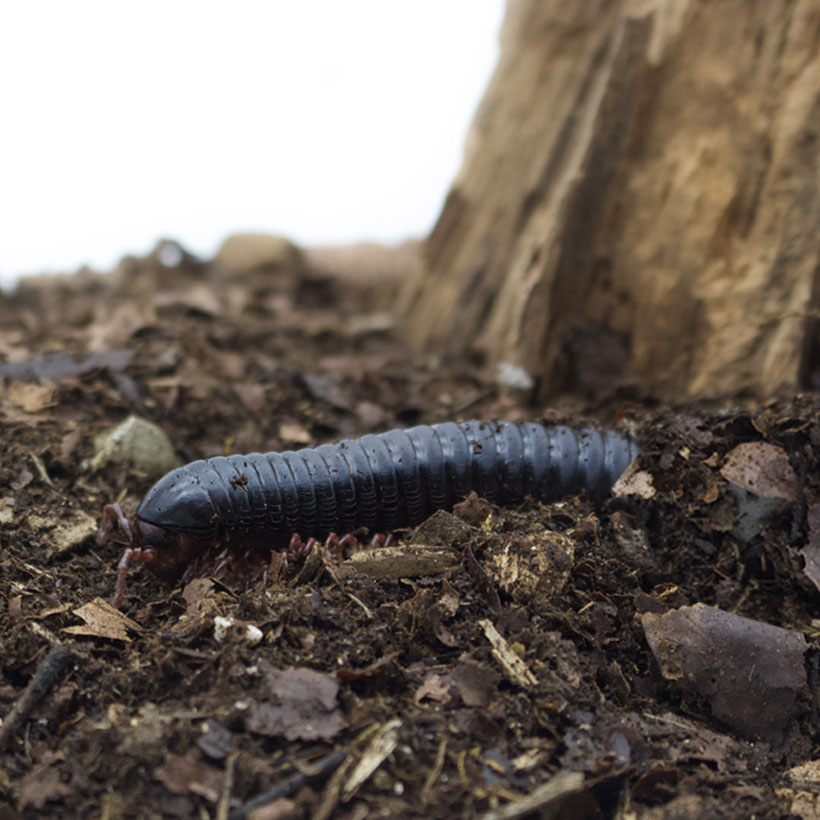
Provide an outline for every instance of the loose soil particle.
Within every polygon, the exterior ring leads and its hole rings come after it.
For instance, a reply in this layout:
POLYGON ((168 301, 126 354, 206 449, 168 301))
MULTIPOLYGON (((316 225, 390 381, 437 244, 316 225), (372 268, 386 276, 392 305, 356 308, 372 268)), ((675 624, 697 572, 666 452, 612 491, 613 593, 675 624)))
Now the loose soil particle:
POLYGON ((0 765, 0 817, 243 817, 257 811, 287 817, 521 817, 536 811, 548 816, 769 818, 812 815, 814 781, 805 772, 817 743, 818 532, 820 399, 807 395, 761 407, 648 409, 613 399, 591 416, 528 405, 526 391, 506 389, 474 362, 439 365, 412 358, 383 317, 371 322, 362 308, 376 288, 319 276, 250 272, 232 277, 185 254, 178 267, 165 267, 157 256, 130 261, 108 279, 88 274, 25 287, 0 299, 0 437, 0 592, 5 612, 0 624, 0 714, 13 720, 0 765), (94 460, 94 438, 134 414, 166 432, 180 461, 240 451, 283 449, 396 427, 469 417, 611 425, 619 418, 642 437, 642 455, 624 492, 596 509, 583 496, 502 511, 476 497, 399 539, 396 552, 345 560, 319 549, 303 567, 272 562, 266 587, 260 579, 198 579, 184 589, 167 587, 139 567, 131 573, 125 612, 110 609, 120 544, 96 547, 90 527, 76 529, 115 499, 131 512, 154 479, 125 462, 94 460), (761 666, 736 660, 733 673, 695 684, 701 656, 735 657, 744 628, 698 632, 684 616, 707 609, 728 624, 750 624, 762 656, 789 650, 788 709, 765 709, 761 666), (740 504, 733 486, 780 494, 743 540, 736 535, 740 504), (55 646, 68 647, 71 661, 45 685, 27 688, 55 646), (641 624, 664 625, 662 653, 653 634, 641 624), (669 650, 685 645, 674 674, 670 674, 669 650), (743 721, 715 704, 731 699, 743 721))

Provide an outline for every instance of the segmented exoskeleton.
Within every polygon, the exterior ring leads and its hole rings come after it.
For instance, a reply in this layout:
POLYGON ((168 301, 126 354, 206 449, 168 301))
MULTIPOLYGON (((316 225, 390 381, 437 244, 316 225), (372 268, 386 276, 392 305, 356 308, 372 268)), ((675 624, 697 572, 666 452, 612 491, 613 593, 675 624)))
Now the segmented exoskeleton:
POLYGON ((129 525, 116 505, 107 506, 99 536, 104 539, 117 519, 132 543, 120 563, 123 590, 125 565, 132 559, 144 560, 160 576, 175 580, 192 561, 212 551, 263 552, 287 546, 292 536, 323 538, 332 532, 347 533, 361 528, 384 532, 418 524, 436 509, 450 509, 473 490, 487 500, 506 506, 518 504, 528 496, 542 501, 585 490, 594 497, 603 497, 639 451, 634 441, 617 433, 529 423, 470 422, 413 427, 294 451, 234 455, 195 461, 168 473, 150 489, 129 525))

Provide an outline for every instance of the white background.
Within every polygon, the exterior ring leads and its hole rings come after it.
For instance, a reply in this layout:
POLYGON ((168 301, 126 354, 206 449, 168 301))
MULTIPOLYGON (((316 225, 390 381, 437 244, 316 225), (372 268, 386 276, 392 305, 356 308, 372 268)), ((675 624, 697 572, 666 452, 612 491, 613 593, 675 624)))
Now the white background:
POLYGON ((429 231, 460 162, 465 133, 495 63, 504 0, 176 0, 123 3, 112 0, 27 0, 1 4, 0 24, 0 284, 8 284, 20 273, 73 270, 83 264, 109 270, 124 253, 147 253, 159 237, 173 237, 197 254, 210 256, 229 232, 256 230, 284 234, 305 245, 373 239, 390 242, 429 231))

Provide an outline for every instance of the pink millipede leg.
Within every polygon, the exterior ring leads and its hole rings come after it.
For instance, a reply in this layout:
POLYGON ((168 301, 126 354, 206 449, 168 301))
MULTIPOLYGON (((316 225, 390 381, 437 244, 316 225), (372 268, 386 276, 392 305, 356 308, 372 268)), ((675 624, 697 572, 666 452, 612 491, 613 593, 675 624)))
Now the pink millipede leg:
POLYGON ((130 562, 136 558, 142 556, 142 549, 129 547, 124 550, 117 567, 117 577, 115 595, 111 605, 118 609, 122 604, 124 599, 126 588, 126 577, 127 567, 130 562))
POLYGON ((325 546, 332 548, 333 555, 337 558, 341 558, 346 548, 353 549, 358 546, 358 540, 351 534, 347 534, 340 538, 336 533, 331 532, 325 542, 325 546))
POLYGON ((137 561, 143 563, 147 563, 156 559, 156 553, 151 547, 146 549, 131 547, 127 547, 124 551, 117 566, 117 578, 115 594, 111 604, 116 608, 120 607, 124 599, 126 588, 126 576, 128 564, 137 561))
POLYGON ((133 544, 133 538, 130 525, 119 504, 113 503, 104 507, 99 529, 96 537, 96 541, 99 546, 103 546, 107 541, 116 522, 117 523, 129 542, 133 544))
POLYGON ((304 543, 298 533, 294 533, 292 536, 288 546, 282 553, 292 557, 301 557, 308 554, 313 548, 317 542, 315 538, 311 537, 304 543))

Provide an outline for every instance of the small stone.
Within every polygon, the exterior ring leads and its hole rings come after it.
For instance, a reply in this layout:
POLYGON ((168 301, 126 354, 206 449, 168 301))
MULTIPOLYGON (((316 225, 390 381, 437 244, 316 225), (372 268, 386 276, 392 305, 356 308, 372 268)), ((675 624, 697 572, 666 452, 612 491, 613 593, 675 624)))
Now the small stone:
POLYGON ((135 415, 130 415, 126 420, 110 431, 95 437, 95 454, 91 463, 92 470, 96 470, 107 464, 126 464, 135 470, 149 476, 161 475, 175 468, 179 463, 170 440, 164 431, 156 425, 135 415))
POLYGON ((300 272, 303 268, 304 264, 301 252, 292 242, 280 236, 265 234, 244 233, 229 236, 223 243, 216 255, 214 261, 217 266, 232 273, 241 275, 257 271, 283 272, 289 273, 300 272))

